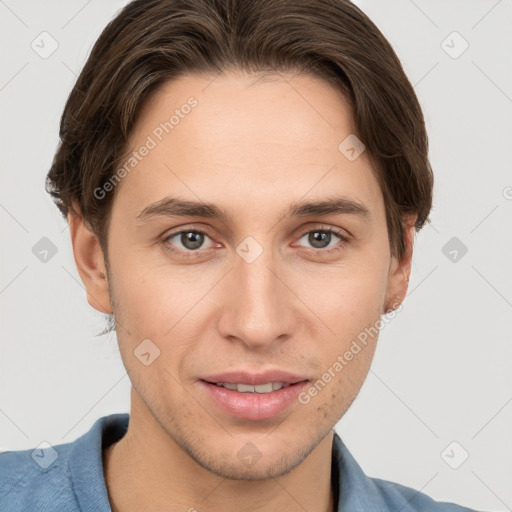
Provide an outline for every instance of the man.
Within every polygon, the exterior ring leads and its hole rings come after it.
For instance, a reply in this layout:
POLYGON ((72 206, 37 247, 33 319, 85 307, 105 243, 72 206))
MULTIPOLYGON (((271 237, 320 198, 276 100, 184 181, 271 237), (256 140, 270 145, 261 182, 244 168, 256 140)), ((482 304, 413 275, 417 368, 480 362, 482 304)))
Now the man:
POLYGON ((437 502, 411 488, 365 476, 334 429, 359 392, 370 368, 383 316, 399 308, 408 287, 415 233, 429 220, 433 182, 423 116, 413 90, 393 50, 372 22, 355 6, 343 0, 303 1, 196 0, 188 2, 140 0, 128 4, 101 34, 67 102, 61 124, 61 142, 48 177, 48 190, 69 222, 76 265, 92 307, 109 315, 117 334, 122 359, 132 383, 130 414, 101 417, 89 432, 72 443, 53 447, 59 457, 44 469, 34 463, 29 451, 1 453, 0 504, 3 510, 301 511, 464 511, 468 508, 437 502))

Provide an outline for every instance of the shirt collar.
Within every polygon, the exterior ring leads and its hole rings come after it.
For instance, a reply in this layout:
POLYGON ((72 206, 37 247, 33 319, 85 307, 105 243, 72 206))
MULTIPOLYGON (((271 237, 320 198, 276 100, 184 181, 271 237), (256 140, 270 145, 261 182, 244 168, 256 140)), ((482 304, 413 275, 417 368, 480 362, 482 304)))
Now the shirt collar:
POLYGON ((333 438, 333 447, 332 451, 333 465, 333 482, 338 482, 339 487, 337 512, 344 512, 348 511, 355 512, 361 511, 386 512, 390 510, 383 501, 382 495, 372 479, 367 476, 351 454, 335 430, 333 438))
POLYGON ((74 492, 81 510, 85 512, 111 511, 103 470, 103 449, 121 438, 127 431, 129 420, 129 413, 107 415, 99 418, 88 432, 75 441, 68 460, 68 467, 70 472, 74 492))

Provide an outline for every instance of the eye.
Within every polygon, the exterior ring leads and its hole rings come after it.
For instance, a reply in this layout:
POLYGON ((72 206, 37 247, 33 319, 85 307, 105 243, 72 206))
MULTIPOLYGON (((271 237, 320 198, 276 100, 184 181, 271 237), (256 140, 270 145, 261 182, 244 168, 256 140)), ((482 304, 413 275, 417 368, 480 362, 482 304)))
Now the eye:
MULTIPOLYGON (((165 237, 163 241, 165 249, 171 252, 187 257, 193 257, 215 247, 222 247, 219 243, 214 243, 209 247, 203 247, 205 243, 205 238, 211 239, 207 232, 200 229, 182 229, 182 230, 172 233, 165 237)), ((318 253, 328 253, 328 254, 342 250, 349 241, 349 237, 336 229, 323 227, 314 229, 305 232, 300 236, 299 241, 305 239, 312 247, 306 248, 318 253)))
POLYGON ((331 228, 318 228, 305 232, 299 239, 299 241, 305 238, 307 243, 311 244, 313 250, 320 251, 328 253, 335 252, 342 249, 348 242, 348 237, 343 235, 342 232, 331 228), (334 241, 333 245, 330 244, 334 241), (338 241, 336 244, 336 238, 338 241))
POLYGON ((186 229, 170 234, 163 240, 166 247, 171 251, 184 253, 198 251, 204 245, 205 237, 210 238, 206 232, 198 229, 186 229), (173 238, 177 241, 172 242, 173 238), (173 247, 176 243, 177 248, 173 247))

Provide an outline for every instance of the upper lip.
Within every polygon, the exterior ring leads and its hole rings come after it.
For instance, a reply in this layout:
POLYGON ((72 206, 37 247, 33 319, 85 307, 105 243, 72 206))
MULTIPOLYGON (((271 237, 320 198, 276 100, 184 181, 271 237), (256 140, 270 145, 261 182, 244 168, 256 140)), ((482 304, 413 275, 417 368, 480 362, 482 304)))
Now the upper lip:
POLYGON ((202 380, 212 383, 223 383, 257 385, 273 382, 274 383, 279 382, 291 384, 307 380, 310 380, 306 377, 280 370, 274 369, 275 370, 270 369, 263 372, 251 373, 247 371, 237 370, 220 373, 203 377, 202 380))

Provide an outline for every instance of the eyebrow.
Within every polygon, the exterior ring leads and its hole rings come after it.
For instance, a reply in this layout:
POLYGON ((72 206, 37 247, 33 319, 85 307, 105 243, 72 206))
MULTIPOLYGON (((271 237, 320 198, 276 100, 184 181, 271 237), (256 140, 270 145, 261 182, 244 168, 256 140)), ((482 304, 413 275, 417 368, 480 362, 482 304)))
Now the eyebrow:
MULTIPOLYGON (((163 216, 170 217, 174 216, 185 217, 198 217, 218 219, 224 222, 228 222, 232 219, 228 211, 212 203, 200 201, 191 201, 169 196, 150 204, 139 213, 136 218, 141 221, 145 221, 155 216, 163 216)), ((355 215, 365 218, 370 218, 370 209, 361 203, 345 197, 332 197, 324 199, 311 201, 300 201, 291 205, 285 215, 287 217, 293 217, 316 216, 338 214, 348 214, 355 215)))

